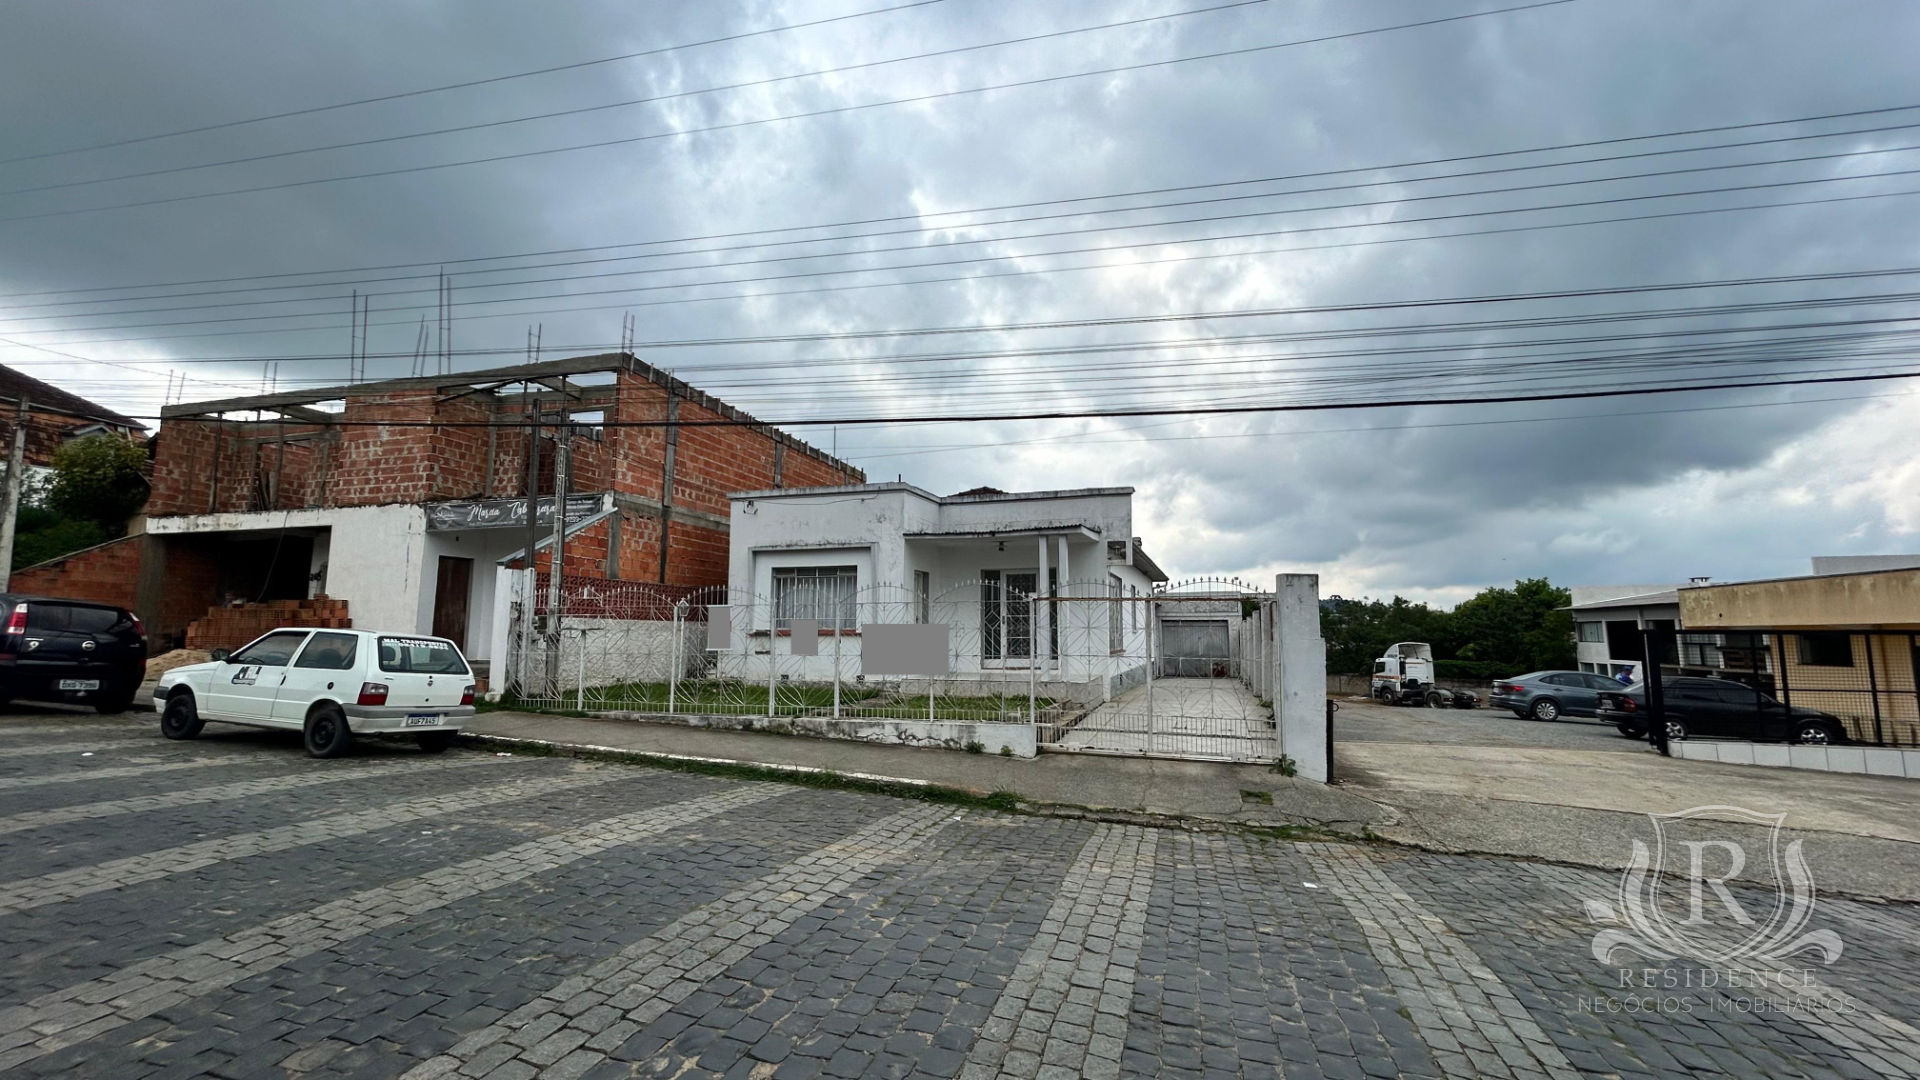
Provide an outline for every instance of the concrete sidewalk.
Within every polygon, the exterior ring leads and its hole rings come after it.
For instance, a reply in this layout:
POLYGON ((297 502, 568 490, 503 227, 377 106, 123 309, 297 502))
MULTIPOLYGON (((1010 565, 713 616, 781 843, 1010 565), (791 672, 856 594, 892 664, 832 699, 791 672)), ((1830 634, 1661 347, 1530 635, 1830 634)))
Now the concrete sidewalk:
MULTIPOLYGON (((1379 804, 1385 819, 1372 827, 1384 839, 1439 851, 1512 855, 1607 868, 1624 868, 1637 841, 1652 842, 1651 814, 1668 814, 1699 807, 1735 807, 1784 816, 1780 847, 1799 839, 1820 891, 1920 902, 1920 817, 1913 812, 1920 786, 1911 780, 1786 769, 1735 766, 1668 758, 1653 753, 1397 742, 1349 742, 1336 745, 1336 770, 1345 790, 1379 804)), ((1717 810, 1669 829, 1669 838, 1734 839, 1754 853, 1769 850, 1767 831, 1717 810)), ((1770 886, 1773 868, 1756 856, 1739 877, 1770 886)))
POLYGON ((1030 759, 750 732, 724 731, 645 722, 495 711, 478 714, 464 729, 472 734, 645 754, 681 756, 781 768, 796 767, 917 783, 944 785, 983 794, 1010 792, 1029 804, 1186 818, 1248 826, 1311 826, 1355 835, 1385 817, 1374 803, 1338 788, 1283 776, 1263 766, 1052 752, 1030 759))
MULTIPOLYGON (((1906 809, 1911 788, 1846 783, 1877 778, 1753 770, 1629 754, 1385 743, 1347 743, 1337 749, 1341 785, 1327 786, 1281 776, 1263 766, 1052 752, 1027 759, 619 720, 489 711, 466 727, 474 735, 546 743, 562 749, 597 749, 944 785, 980 793, 1009 792, 1038 809, 1114 812, 1244 826, 1306 826, 1448 852, 1505 855, 1604 868, 1625 867, 1635 842, 1652 839, 1648 815, 1718 802, 1789 815, 1781 842, 1801 840, 1821 891, 1862 897, 1920 902, 1920 825, 1906 809)), ((1708 820, 1674 829, 1676 836, 1740 839, 1752 850, 1766 850, 1766 833, 1750 825, 1708 820)), ((1758 859, 1740 877, 1769 886, 1771 868, 1758 859)))

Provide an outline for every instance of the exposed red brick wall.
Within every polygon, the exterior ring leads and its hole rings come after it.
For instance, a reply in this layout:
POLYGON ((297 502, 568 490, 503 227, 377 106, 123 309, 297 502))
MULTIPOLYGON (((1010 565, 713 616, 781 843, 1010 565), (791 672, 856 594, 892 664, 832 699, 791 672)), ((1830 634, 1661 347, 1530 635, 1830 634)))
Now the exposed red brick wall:
POLYGON ((192 649, 237 648, 277 627, 292 626, 339 629, 351 628, 347 600, 322 597, 305 600, 290 600, 210 608, 187 627, 185 641, 186 647, 192 649))
MULTIPOLYGON (((165 515, 311 506, 360 506, 525 495, 525 430, 448 426, 414 426, 439 421, 449 425, 524 419, 522 405, 477 394, 449 398, 438 389, 416 389, 347 398, 344 418, 366 426, 340 426, 312 440, 288 444, 282 464, 274 424, 164 422, 157 446, 149 514, 165 515), (270 507, 262 504, 260 479, 279 469, 279 496, 270 507)), ((615 428, 572 440, 574 492, 612 491, 726 518, 733 492, 776 487, 805 487, 862 482, 859 471, 830 464, 820 452, 770 429, 741 426, 678 428, 672 492, 662 491, 668 438, 664 427, 615 428)), ((723 584, 727 575, 726 531, 675 520, 670 530, 667 579, 672 584, 723 584)), ((660 522, 654 513, 624 512, 620 533, 619 578, 654 581, 660 574, 660 522)), ((621 422, 662 421, 668 417, 669 389, 640 371, 619 371, 607 419, 621 422)), ((602 523, 569 545, 566 573, 605 574, 607 527, 602 523)), ((676 384, 677 418, 690 424, 737 418, 724 405, 676 384)), ((553 442, 542 443, 542 492, 553 491, 553 442)), ((307 434, 311 428, 288 424, 289 434, 307 434)))
POLYGON ((14 572, 9 587, 13 592, 85 600, 111 604, 134 610, 145 542, 143 536, 129 536, 14 572))
POLYGON ((155 610, 138 612, 147 623, 150 641, 159 649, 183 636, 190 622, 204 614, 211 602, 218 598, 222 572, 221 562, 211 547, 192 544, 184 538, 158 540, 164 547, 164 574, 159 601, 155 610))
POLYGON ((692 526, 683 522, 674 522, 670 536, 667 584, 686 585, 722 585, 728 582, 729 552, 728 530, 692 526))

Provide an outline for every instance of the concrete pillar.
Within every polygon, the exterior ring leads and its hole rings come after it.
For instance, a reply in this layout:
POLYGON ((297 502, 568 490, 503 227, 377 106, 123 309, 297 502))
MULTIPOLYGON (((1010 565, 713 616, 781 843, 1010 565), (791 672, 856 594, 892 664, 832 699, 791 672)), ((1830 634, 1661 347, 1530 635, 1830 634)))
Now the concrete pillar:
POLYGON ((1049 561, 1048 542, 1045 536, 1037 537, 1038 553, 1035 590, 1036 595, 1030 606, 1030 629, 1031 637, 1029 663, 1037 668, 1043 666, 1048 654, 1047 647, 1050 640, 1049 626, 1052 615, 1052 606, 1044 601, 1048 593, 1049 561))
POLYGON ((1317 574, 1279 574, 1276 582, 1273 702, 1279 737, 1279 751, 1294 759, 1300 777, 1323 782, 1330 780, 1326 731, 1326 646, 1321 634, 1317 574))
MULTIPOLYGON (((1075 646, 1069 633, 1079 620, 1073 617, 1081 613, 1072 612, 1067 605, 1056 604, 1054 617, 1065 624, 1058 632, 1060 640, 1060 650, 1057 660, 1061 679, 1071 678, 1068 669, 1068 658, 1075 646)), ((1068 538, 1064 535, 1057 538, 1057 574, 1059 585, 1058 593, 1063 597, 1069 595, 1071 578, 1069 569, 1068 538)))

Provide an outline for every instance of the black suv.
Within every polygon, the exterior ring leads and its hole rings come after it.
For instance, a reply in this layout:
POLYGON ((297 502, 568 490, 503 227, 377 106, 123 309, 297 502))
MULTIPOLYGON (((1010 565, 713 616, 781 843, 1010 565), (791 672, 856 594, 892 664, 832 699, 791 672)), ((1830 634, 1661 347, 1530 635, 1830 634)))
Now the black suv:
POLYGON ((145 679, 147 640, 139 618, 123 608, 93 602, 0 593, 0 615, 5 621, 0 637, 0 704, 16 699, 93 704, 102 714, 126 711, 145 679))
MULTIPOLYGON (((1753 741, 1825 744, 1847 742, 1846 728, 1838 716, 1812 709, 1786 706, 1762 691, 1733 680, 1696 677, 1672 677, 1661 682, 1668 739, 1683 739, 1692 736, 1744 739, 1753 741)), ((1602 721, 1614 723, 1621 735, 1641 740, 1647 736, 1648 709, 1644 682, 1623 690, 1600 693, 1597 714, 1602 721)))

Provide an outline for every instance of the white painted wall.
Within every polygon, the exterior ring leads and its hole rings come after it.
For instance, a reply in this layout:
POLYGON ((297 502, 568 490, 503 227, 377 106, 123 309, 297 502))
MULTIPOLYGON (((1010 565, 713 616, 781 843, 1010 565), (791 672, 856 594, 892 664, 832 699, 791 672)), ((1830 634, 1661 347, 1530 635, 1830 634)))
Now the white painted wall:
POLYGON ((1327 783, 1329 779, 1326 734, 1326 648, 1321 632, 1317 574, 1281 574, 1277 576, 1275 608, 1276 629, 1274 710, 1279 732, 1281 752, 1293 758, 1300 777, 1327 783))
POLYGON ((439 559, 442 555, 473 559, 465 653, 470 659, 489 660, 505 654, 493 642, 497 569, 500 559, 523 548, 525 535, 522 529, 480 529, 424 533, 420 562, 414 573, 420 582, 415 631, 424 633, 432 630, 439 559))
MULTIPOLYGON (((148 531, 158 536, 277 530, 284 528, 323 528, 330 531, 325 546, 327 570, 326 595, 347 601, 354 628, 418 634, 430 627, 430 595, 427 626, 419 625, 426 518, 424 510, 414 504, 154 517, 148 519, 148 531)), ((430 594, 433 579, 429 575, 424 586, 430 594)))

